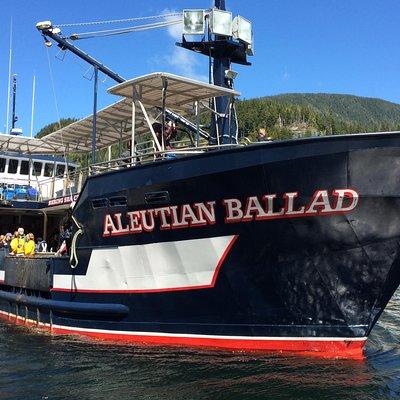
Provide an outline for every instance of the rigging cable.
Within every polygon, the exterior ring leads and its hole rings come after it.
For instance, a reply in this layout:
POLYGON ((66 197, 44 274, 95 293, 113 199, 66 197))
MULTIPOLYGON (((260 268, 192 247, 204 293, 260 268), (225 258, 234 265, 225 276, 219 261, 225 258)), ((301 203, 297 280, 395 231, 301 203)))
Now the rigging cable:
POLYGON ((106 24, 121 23, 132 22, 143 21, 153 19, 163 19, 173 17, 182 16, 182 13, 178 12, 174 13, 170 13, 159 15, 140 17, 136 17, 124 19, 110 20, 99 21, 85 22, 76 23, 62 24, 56 24, 53 26, 60 27, 67 27, 80 26, 99 25, 106 24))
MULTIPOLYGON (((58 125, 60 130, 62 128, 61 123, 61 119, 59 111, 57 98, 55 88, 54 80, 53 75, 48 48, 46 48, 46 53, 48 62, 50 77, 52 88, 53 94, 56 110, 58 121, 58 125)), ((66 170, 66 174, 67 182, 70 182, 68 163, 66 152, 66 149, 64 145, 63 136, 62 131, 61 133, 61 143, 63 154, 64 159, 66 162, 67 166, 66 170)), ((72 190, 70 185, 68 185, 69 187, 70 196, 72 196, 72 190)), ((54 171, 54 176, 56 173, 56 171, 54 171)))
POLYGON ((74 40, 87 39, 97 37, 101 37, 117 35, 138 31, 161 28, 179 24, 181 23, 181 19, 176 19, 172 20, 166 21, 151 23, 153 24, 147 24, 130 27, 126 28, 122 28, 107 30, 88 32, 73 34, 68 38, 74 40))
POLYGON ((48 48, 46 46, 46 52, 48 63, 50 77, 52 88, 53 96, 55 104, 56 111, 58 120, 59 129, 61 129, 61 121, 60 116, 57 99, 55 90, 55 86, 53 76, 50 59, 49 52, 48 48))

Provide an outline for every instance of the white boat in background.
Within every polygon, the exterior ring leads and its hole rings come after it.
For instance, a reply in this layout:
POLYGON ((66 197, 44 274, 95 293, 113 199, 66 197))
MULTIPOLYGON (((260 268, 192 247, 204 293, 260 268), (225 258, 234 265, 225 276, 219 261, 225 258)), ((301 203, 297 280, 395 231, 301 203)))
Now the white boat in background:
POLYGON ((61 157, 56 157, 44 155, 29 156, 25 154, 8 152, 0 154, 0 199, 10 201, 16 200, 21 201, 40 201, 63 196, 69 191, 76 192, 75 182, 68 177, 75 177, 77 165, 68 161, 61 157))

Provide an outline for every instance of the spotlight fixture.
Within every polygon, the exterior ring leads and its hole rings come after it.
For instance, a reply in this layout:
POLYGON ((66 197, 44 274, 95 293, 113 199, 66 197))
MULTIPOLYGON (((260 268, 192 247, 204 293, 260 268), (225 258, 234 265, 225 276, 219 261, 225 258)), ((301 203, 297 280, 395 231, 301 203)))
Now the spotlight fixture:
POLYGON ((183 10, 183 34, 190 35, 204 35, 205 31, 205 10, 183 10))
POLYGON ((225 36, 229 37, 232 36, 232 14, 231 12, 214 9, 210 12, 210 33, 221 36, 225 36))
POLYGON ((232 80, 236 78, 238 74, 239 73, 230 69, 226 69, 228 70, 225 70, 225 77, 228 79, 232 79, 232 80))
POLYGON ((251 22, 244 18, 240 16, 238 16, 233 19, 232 28, 233 37, 251 46, 253 41, 252 26, 251 22))

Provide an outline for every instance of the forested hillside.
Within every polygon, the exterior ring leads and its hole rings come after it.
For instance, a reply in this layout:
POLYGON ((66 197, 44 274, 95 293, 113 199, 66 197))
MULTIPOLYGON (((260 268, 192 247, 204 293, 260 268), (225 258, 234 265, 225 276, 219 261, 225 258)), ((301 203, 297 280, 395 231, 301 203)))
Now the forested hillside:
POLYGON ((324 94, 285 94, 240 101, 237 106, 239 122, 239 128, 242 135, 254 140, 260 128, 266 128, 268 136, 274 139, 309 136, 314 135, 337 134, 394 130, 400 130, 400 105, 379 99, 337 94, 324 94))
MULTIPOLYGON (((400 130, 400 105, 379 99, 337 94, 298 94, 284 94, 239 101, 237 107, 240 137, 247 137, 252 141, 257 140, 258 131, 262 128, 266 130, 266 136, 272 139, 286 139, 318 135, 400 130)), ((37 137, 42 137, 59 128, 59 123, 53 123, 44 127, 37 133, 37 137)), ((61 126, 65 126, 75 121, 75 118, 61 119, 61 126)), ((202 122, 207 123, 208 118, 204 115, 206 119, 202 122)))

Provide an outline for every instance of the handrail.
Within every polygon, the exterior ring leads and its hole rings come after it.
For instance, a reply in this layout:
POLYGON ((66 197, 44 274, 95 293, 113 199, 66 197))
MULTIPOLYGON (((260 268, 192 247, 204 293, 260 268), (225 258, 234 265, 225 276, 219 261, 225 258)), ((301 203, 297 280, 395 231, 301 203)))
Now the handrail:
MULTIPOLYGON (((84 168, 78 168, 73 172, 65 173, 61 175, 50 177, 39 181, 33 186, 38 192, 36 198, 27 200, 28 201, 44 201, 71 194, 79 193, 87 177, 93 175, 122 169, 123 168, 147 164, 173 158, 200 154, 210 150, 216 150, 226 148, 242 147, 245 144, 223 144, 209 145, 205 143, 199 146, 193 146, 189 139, 170 142, 172 148, 160 151, 157 151, 154 140, 149 140, 135 144, 135 155, 128 155, 96 163, 84 168)), ((0 191, 0 200, 6 200, 5 194, 6 190, 0 191)), ((6 188, 8 184, 0 183, 0 187, 6 188)), ((25 185, 11 184, 14 186, 31 186, 25 185)))
MULTIPOLYGON (((109 171, 118 170, 125 167, 147 164, 155 161, 168 159, 169 157, 178 155, 181 156, 186 156, 205 153, 208 150, 215 150, 225 148, 243 147, 243 144, 222 144, 218 145, 206 145, 195 147, 175 147, 171 149, 146 153, 137 150, 133 156, 128 156, 101 162, 93 164, 89 167, 90 175, 93 175, 109 171)), ((171 144, 175 144, 172 141, 171 144)), ((136 151, 138 146, 136 145, 136 151)))

